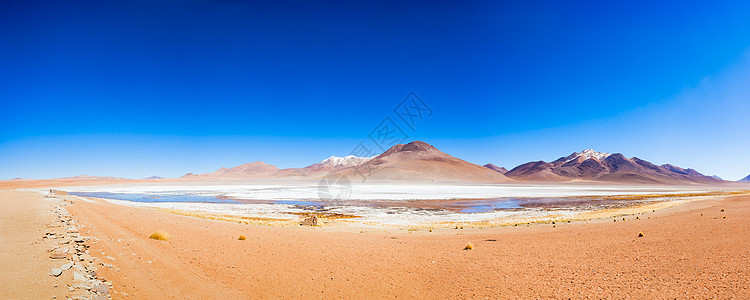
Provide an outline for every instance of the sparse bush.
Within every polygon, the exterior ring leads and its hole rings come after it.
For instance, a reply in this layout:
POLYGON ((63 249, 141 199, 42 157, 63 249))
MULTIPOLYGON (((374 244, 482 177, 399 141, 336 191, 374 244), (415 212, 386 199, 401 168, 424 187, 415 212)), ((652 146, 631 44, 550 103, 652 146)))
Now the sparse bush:
POLYGON ((246 236, 242 235, 241 234, 238 238, 238 240, 246 240, 246 236))
POLYGON ((644 237, 644 236, 643 232, 639 232, 638 237, 644 237))
POLYGON ((473 250, 474 248, 474 247, 470 242, 465 246, 464 250, 473 250))
POLYGON ((166 241, 169 239, 169 234, 162 230, 157 230, 157 231, 153 233, 148 237, 155 240, 166 241))

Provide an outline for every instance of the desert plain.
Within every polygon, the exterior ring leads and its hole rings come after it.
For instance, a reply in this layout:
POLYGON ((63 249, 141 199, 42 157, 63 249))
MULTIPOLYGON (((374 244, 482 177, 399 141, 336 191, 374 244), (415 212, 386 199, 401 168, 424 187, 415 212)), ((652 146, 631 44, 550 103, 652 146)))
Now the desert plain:
MULTIPOLYGON (((699 196, 586 212, 575 218, 561 216, 494 224, 485 222, 455 222, 445 226, 358 223, 321 215, 319 226, 299 226, 299 221, 316 213, 301 214, 293 221, 276 221, 266 218, 244 218, 223 213, 208 213, 124 204, 115 200, 70 195, 61 191, 102 186, 111 189, 132 187, 133 181, 103 180, 11 180, 0 183, 0 245, 2 249, 0 298, 7 299, 58 299, 69 298, 116 299, 377 298, 541 299, 546 298, 726 298, 745 299, 750 297, 750 222, 750 196, 737 185, 729 191, 705 187, 697 188, 713 190, 699 196), (148 238, 157 229, 168 233, 168 241, 148 238), (70 262, 74 264, 57 276, 51 273, 70 262)), ((693 186, 674 190, 678 191, 697 189, 693 186)))

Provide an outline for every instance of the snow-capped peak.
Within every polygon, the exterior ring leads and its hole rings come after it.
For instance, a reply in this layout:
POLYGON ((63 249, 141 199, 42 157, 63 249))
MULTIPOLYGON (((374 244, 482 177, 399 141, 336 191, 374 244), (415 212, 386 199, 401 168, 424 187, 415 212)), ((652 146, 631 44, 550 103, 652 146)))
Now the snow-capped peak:
POLYGON ((317 164, 318 165, 340 166, 339 165, 346 167, 356 166, 364 163, 374 158, 376 156, 368 157, 360 157, 352 155, 347 156, 343 157, 332 156, 324 160, 317 164))
POLYGON ((587 149, 580 152, 578 152, 565 162, 570 161, 576 159, 579 157, 583 157, 584 160, 588 159, 593 158, 600 161, 606 158, 612 154, 608 153, 598 152, 592 149, 587 149))

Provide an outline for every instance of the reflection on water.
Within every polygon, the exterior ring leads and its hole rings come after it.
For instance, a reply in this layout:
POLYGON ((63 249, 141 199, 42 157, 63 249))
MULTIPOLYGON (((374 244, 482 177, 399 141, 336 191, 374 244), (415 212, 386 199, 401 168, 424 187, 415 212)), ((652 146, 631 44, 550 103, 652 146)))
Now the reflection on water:
POLYGON ((481 203, 474 203, 461 210, 462 213, 478 213, 492 211, 496 210, 511 209, 520 209, 524 208, 520 205, 520 201, 516 199, 490 199, 493 201, 478 201, 481 203))
POLYGON ((273 204, 279 204, 288 205, 299 206, 308 207, 306 206, 320 207, 324 206, 323 202, 318 201, 300 200, 277 200, 270 202, 273 204))

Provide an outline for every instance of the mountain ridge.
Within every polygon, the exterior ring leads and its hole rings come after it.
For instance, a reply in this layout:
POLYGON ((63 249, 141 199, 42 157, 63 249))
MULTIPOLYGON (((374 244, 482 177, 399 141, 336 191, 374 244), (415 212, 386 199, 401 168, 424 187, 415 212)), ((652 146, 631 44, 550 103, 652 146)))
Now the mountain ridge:
POLYGON ((488 163, 484 165, 483 166, 489 169, 500 173, 503 174, 507 173, 509 171, 504 167, 499 167, 491 163, 488 163))
POLYGON ((587 149, 580 152, 576 152, 568 156, 559 158, 553 162, 537 161, 520 165, 507 172, 506 176, 519 180, 540 181, 559 181, 582 180, 607 181, 637 183, 675 184, 680 183, 718 183, 723 181, 710 176, 706 176, 693 169, 685 169, 669 164, 657 165, 637 157, 628 158, 620 153, 607 153, 597 152, 591 149, 587 149))
MULTIPOLYGON (((541 161, 534 161, 519 165, 510 170, 489 163, 482 166, 471 163, 452 156, 439 150, 432 145, 421 141, 415 141, 408 143, 395 145, 378 155, 370 157, 344 156, 331 156, 306 167, 281 169, 260 161, 244 164, 230 168, 223 167, 213 172, 200 174, 187 173, 183 178, 274 178, 293 177, 314 179, 330 175, 340 175, 357 176, 372 180, 417 181, 490 182, 532 181, 541 182, 594 181, 651 184, 682 184, 721 183, 725 181, 712 176, 706 176, 691 168, 683 168, 670 164, 657 165, 637 157, 629 158, 620 153, 608 153, 587 149, 561 157, 551 162, 541 161)), ((750 181, 750 175, 743 180, 750 181)))

